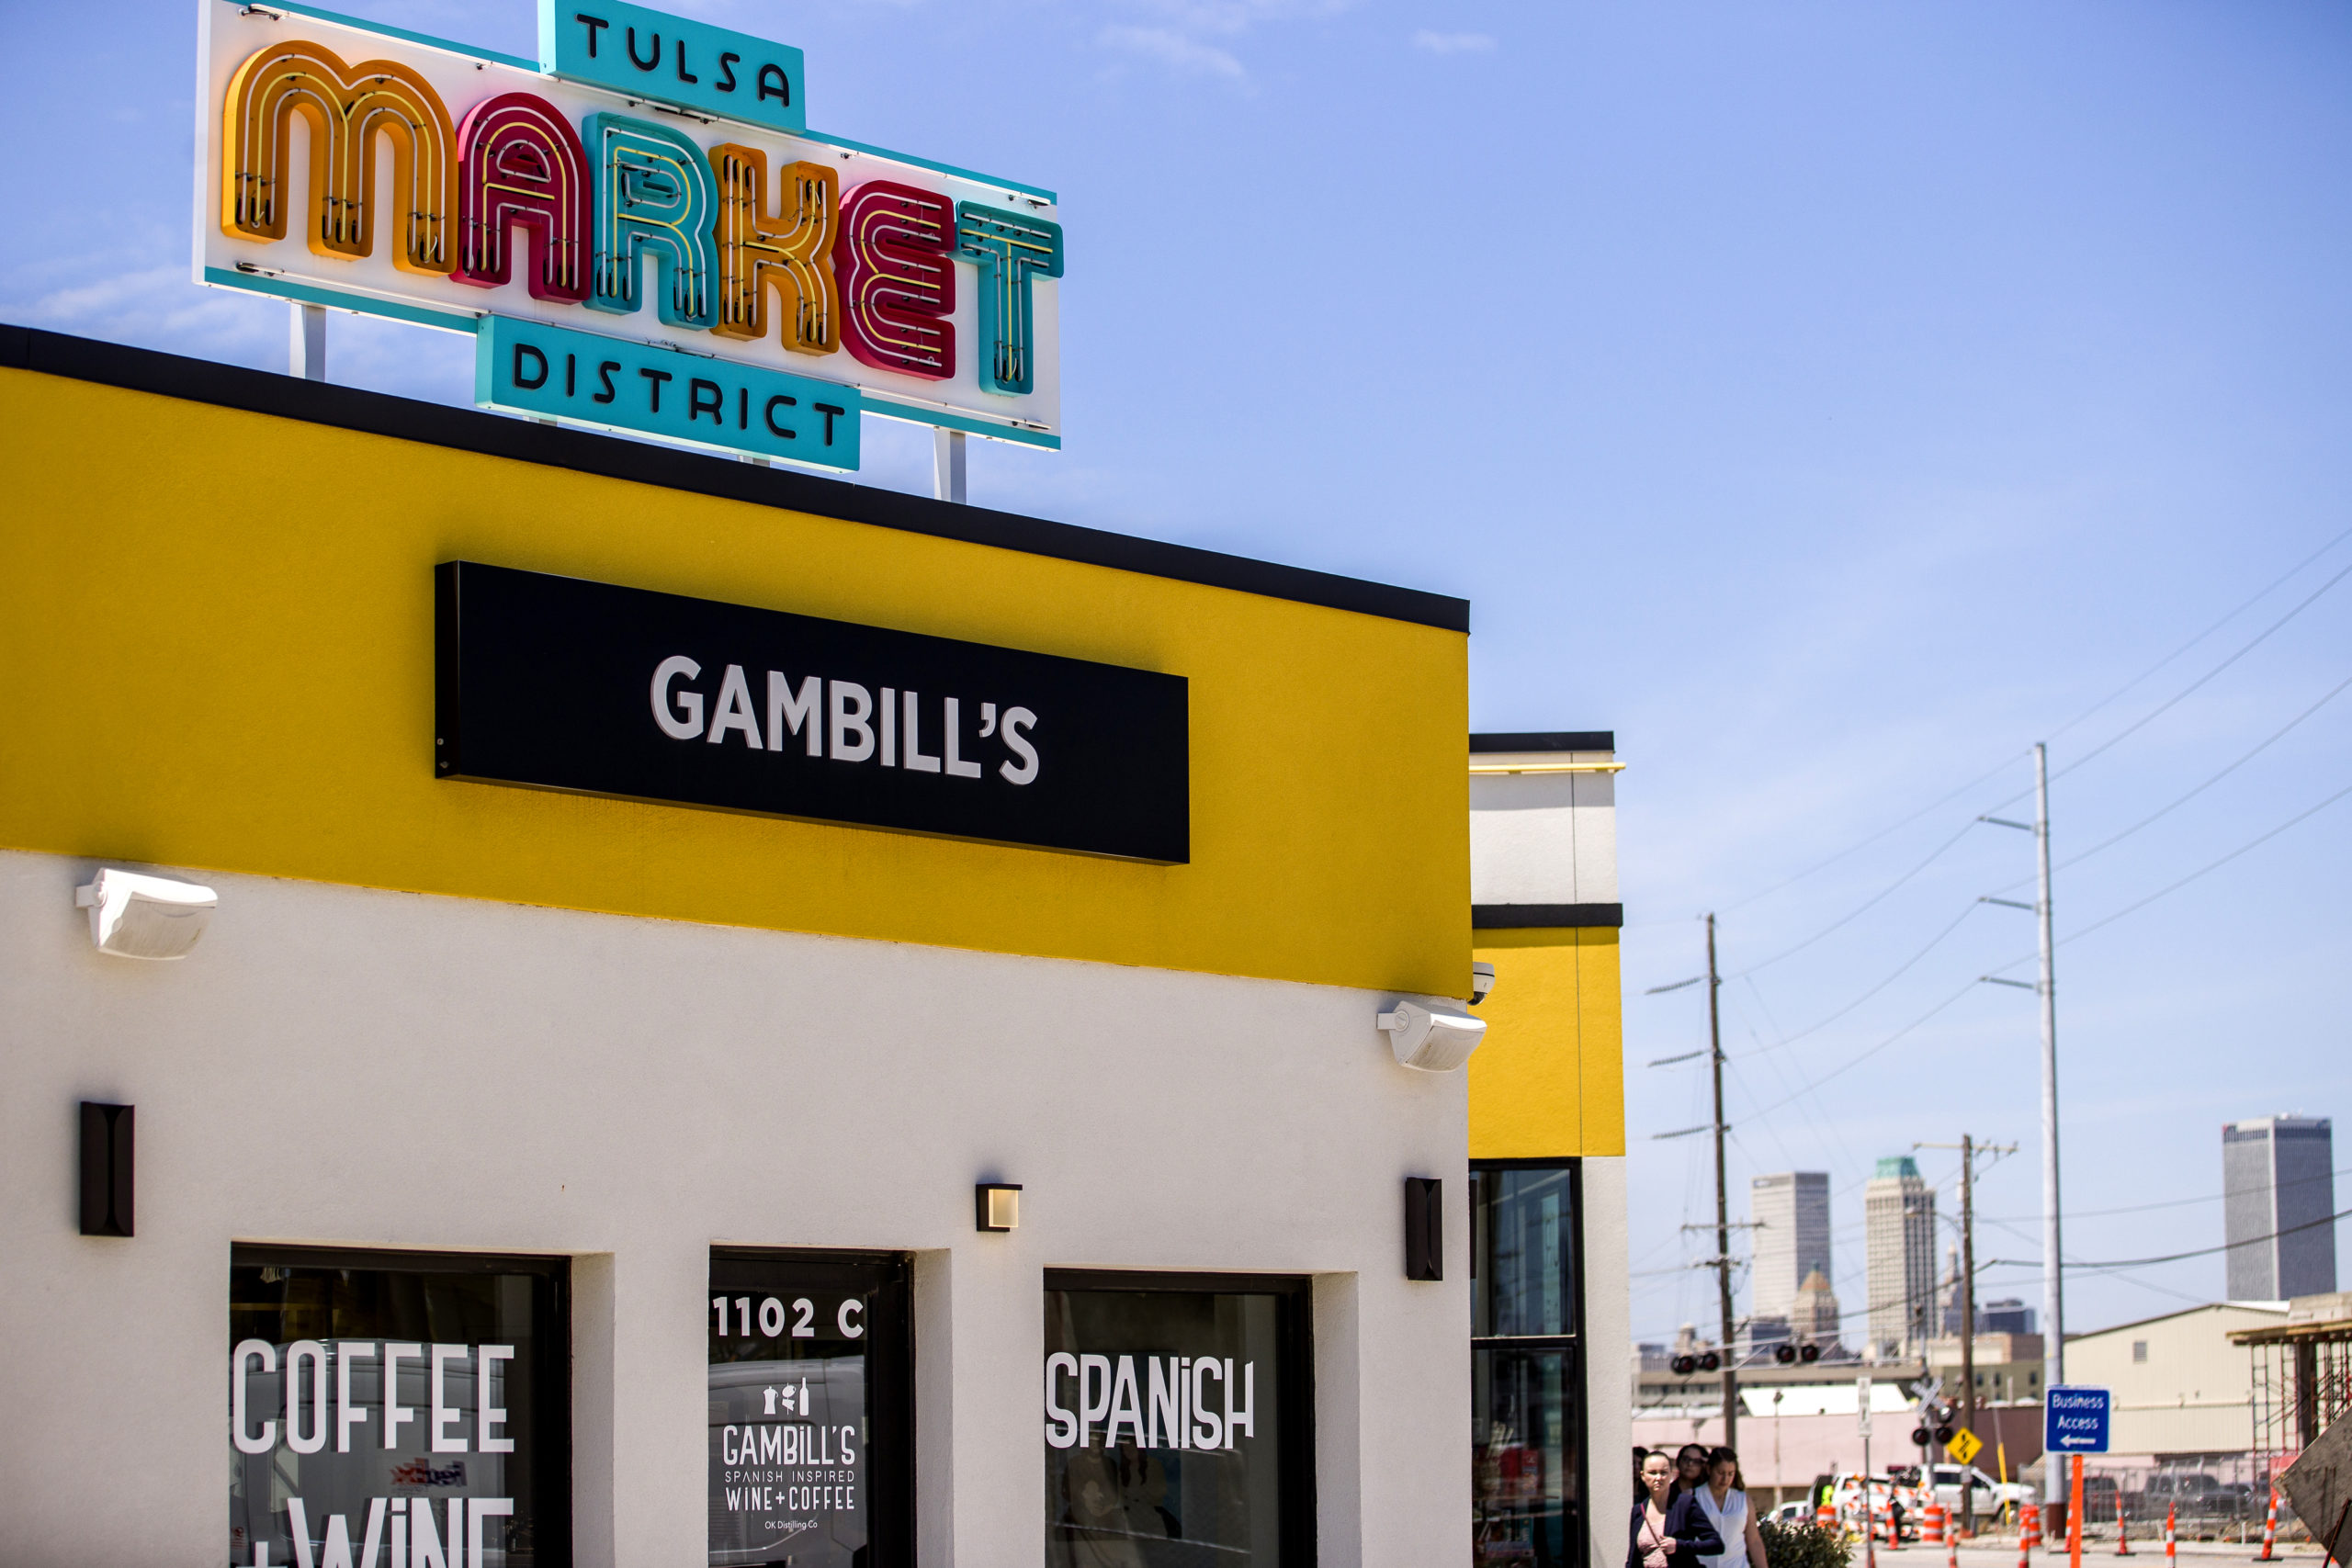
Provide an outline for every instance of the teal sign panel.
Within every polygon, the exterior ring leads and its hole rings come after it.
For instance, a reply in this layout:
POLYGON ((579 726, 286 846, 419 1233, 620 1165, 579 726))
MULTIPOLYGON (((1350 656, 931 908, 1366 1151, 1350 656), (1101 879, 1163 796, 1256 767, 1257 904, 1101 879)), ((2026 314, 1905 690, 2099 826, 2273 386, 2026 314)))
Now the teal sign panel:
POLYGON ((613 0, 538 0, 539 67, 549 74, 638 97, 795 134, 806 131, 805 75, 802 51, 692 19, 613 0))
POLYGON ((860 468, 861 395, 852 387, 510 317, 482 317, 477 335, 475 402, 484 408, 847 471, 860 468))

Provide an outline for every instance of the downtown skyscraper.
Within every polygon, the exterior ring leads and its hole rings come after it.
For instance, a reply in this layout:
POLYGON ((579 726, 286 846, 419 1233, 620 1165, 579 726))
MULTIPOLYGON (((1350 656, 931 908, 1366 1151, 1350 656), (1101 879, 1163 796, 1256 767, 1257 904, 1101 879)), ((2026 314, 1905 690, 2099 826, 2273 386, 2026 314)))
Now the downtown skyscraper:
POLYGON ((1754 1177, 1751 1180, 1750 1219, 1756 1227, 1752 1239, 1751 1314, 1754 1318, 1789 1320, 1797 1301, 1798 1292, 1807 1276, 1816 1270, 1833 1279, 1828 1176, 1820 1172, 1786 1172, 1754 1177))
POLYGON ((2225 1124, 2222 1130, 2225 1201, 2225 1295, 2233 1301, 2268 1301, 2331 1292, 2336 1289, 2333 1189, 2332 1123, 2328 1119, 2278 1114, 2225 1124))
POLYGON ((1936 1329, 1935 1194, 1920 1176, 1916 1160, 1906 1155, 1879 1159, 1876 1175, 1865 1187, 1869 1352, 1877 1358, 1920 1354, 1936 1329))

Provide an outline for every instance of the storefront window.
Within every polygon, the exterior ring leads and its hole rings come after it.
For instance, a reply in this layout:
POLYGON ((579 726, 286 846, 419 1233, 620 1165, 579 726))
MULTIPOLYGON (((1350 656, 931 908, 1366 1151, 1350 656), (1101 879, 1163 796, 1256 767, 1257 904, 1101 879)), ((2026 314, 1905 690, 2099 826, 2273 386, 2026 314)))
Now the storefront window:
POLYGON ((1307 1282, 1258 1278, 1049 1272, 1046 1279, 1044 1384, 1048 1568, 1306 1568, 1315 1550, 1307 1282))
POLYGON ((794 1568, 858 1568, 910 1561, 912 1488, 911 1342, 908 1261, 901 1256, 728 1251, 713 1252, 707 1314, 708 1339, 708 1562, 715 1568, 788 1563, 794 1568))
POLYGON ((1483 1568, 1563 1568, 1584 1560, 1581 1334, 1582 1308, 1577 1258, 1579 1228, 1576 1163, 1498 1162, 1475 1165, 1471 1172, 1474 1447, 1474 1561, 1483 1568))
POLYGON ((229 1562, 440 1563, 458 1568, 556 1568, 570 1562, 569 1259, 242 1247, 232 1249, 228 1358, 231 1443, 229 1562))

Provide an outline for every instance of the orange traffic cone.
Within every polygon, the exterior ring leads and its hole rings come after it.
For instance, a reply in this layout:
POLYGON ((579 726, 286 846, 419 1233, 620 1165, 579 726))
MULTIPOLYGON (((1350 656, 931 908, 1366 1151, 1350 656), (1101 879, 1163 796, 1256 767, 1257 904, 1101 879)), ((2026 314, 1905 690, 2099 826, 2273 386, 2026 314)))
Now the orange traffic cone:
POLYGON ((2261 1552, 2255 1561, 2263 1562, 2274 1561, 2276 1557, 2274 1549, 2276 1540, 2278 1495, 2275 1479, 2271 1484, 2261 1552))
POLYGON ((2177 1514, 2177 1505, 2168 1506, 2164 1536, 2166 1568, 2176 1568, 2177 1561, 2176 1536, 2177 1514))

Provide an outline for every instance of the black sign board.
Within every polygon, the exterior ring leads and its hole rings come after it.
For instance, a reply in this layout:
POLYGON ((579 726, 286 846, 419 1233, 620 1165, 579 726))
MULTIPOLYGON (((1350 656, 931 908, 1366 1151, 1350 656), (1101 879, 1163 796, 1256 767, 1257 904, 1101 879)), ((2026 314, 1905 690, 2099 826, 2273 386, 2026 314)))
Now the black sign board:
POLYGON ((1188 688, 1180 676, 473 563, 451 561, 436 569, 436 775, 806 818, 1168 863, 1189 861, 1188 688))

